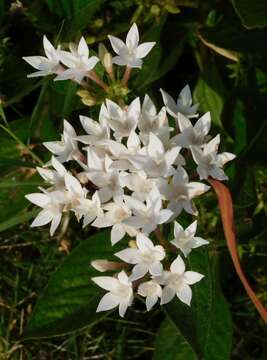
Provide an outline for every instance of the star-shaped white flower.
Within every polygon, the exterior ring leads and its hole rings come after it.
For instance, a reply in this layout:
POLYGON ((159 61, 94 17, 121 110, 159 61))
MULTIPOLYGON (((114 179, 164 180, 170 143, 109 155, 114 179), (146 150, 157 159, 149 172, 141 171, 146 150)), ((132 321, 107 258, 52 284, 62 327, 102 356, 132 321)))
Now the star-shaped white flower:
POLYGON ((61 189, 65 187, 64 177, 67 172, 67 171, 63 165, 53 156, 52 156, 51 160, 51 164, 55 170, 53 170, 45 168, 38 167, 36 168, 38 172, 43 179, 49 183, 53 185, 53 189, 61 189))
POLYGON ((144 282, 139 285, 138 290, 138 294, 146 298, 146 305, 147 311, 150 311, 154 305, 155 305, 159 298, 161 298, 162 292, 161 286, 155 281, 153 280, 149 280, 151 281, 144 282))
POLYGON ((112 159, 106 154, 106 155, 101 156, 101 151, 98 155, 97 149, 91 147, 87 147, 87 165, 80 162, 80 164, 83 168, 88 179, 99 188, 98 194, 102 203, 109 201, 113 197, 123 194, 123 191, 121 178, 123 175, 116 168, 112 167, 113 163, 112 159))
POLYGON ((80 154, 78 147, 76 138, 78 138, 74 129, 67 120, 64 120, 64 126, 63 133, 61 137, 61 141, 56 141, 44 142, 43 145, 51 152, 55 155, 57 160, 62 163, 70 160, 74 159, 75 156, 79 158, 80 154))
POLYGON ((154 179, 149 178, 143 171, 137 171, 139 172, 130 173, 123 177, 122 181, 124 186, 126 186, 129 190, 133 191, 132 192, 131 196, 141 201, 145 201, 145 200, 149 193, 153 188, 156 184, 156 180, 154 179))
POLYGON ((136 242, 137 248, 128 248, 121 251, 114 255, 127 263, 135 265, 132 270, 132 275, 128 278, 132 281, 139 279, 146 275, 148 272, 154 276, 158 276, 162 274, 163 268, 161 262, 165 256, 165 252, 164 248, 160 245, 155 246, 151 240, 148 237, 141 233, 138 233, 136 237, 136 242))
POLYGON ((175 162, 179 154, 181 147, 174 147, 168 150, 165 150, 164 145, 158 137, 151 132, 149 135, 149 141, 147 146, 142 148, 138 155, 129 156, 129 160, 138 170, 142 170, 149 176, 154 178, 163 177, 167 177, 171 175, 175 172, 174 168, 172 166, 175 162))
POLYGON ((41 212, 37 215, 33 222, 32 221, 31 227, 43 226, 51 222, 50 231, 50 235, 53 236, 56 230, 60 223, 66 199, 66 195, 65 191, 56 190, 56 191, 47 192, 43 193, 35 193, 29 194, 25 196, 29 201, 38 206, 42 208, 41 212))
POLYGON ((102 216, 98 216, 96 220, 93 222, 92 226, 100 228, 108 227, 112 227, 111 232, 111 241, 112 245, 113 245, 120 241, 124 237, 126 233, 130 236, 134 236, 138 233, 135 229, 125 223, 125 220, 131 216, 131 211, 129 207, 125 202, 122 196, 114 196, 113 201, 108 204, 102 205, 102 209, 106 211, 102 216))
POLYGON ((119 306, 119 316, 124 317, 126 311, 129 306, 131 306, 133 299, 133 293, 132 284, 125 272, 121 271, 118 275, 117 279, 113 277, 106 276, 102 276, 91 278, 95 283, 102 288, 109 292, 103 296, 98 305, 96 312, 105 311, 110 310, 118 306, 119 306))
POLYGON ((169 302, 176 296, 184 303, 190 306, 192 297, 192 291, 189 285, 192 285, 201 280, 205 276, 197 272, 191 271, 185 271, 185 266, 184 262, 179 255, 172 263, 170 267, 170 271, 164 271, 162 276, 155 278, 158 283, 165 286, 162 291, 161 301, 161 305, 165 304, 169 302))
POLYGON ((169 114, 174 117, 177 117, 178 113, 182 113, 184 116, 191 117, 196 117, 197 115, 198 104, 192 105, 192 97, 191 93, 190 88, 187 84, 182 90, 180 93, 176 103, 174 100, 168 93, 161 89, 160 90, 162 95, 163 101, 169 114))
POLYGON ((118 105, 114 102, 108 99, 106 100, 106 104, 108 115, 108 123, 110 127, 114 132, 115 138, 120 141, 123 137, 128 137, 132 131, 136 129, 137 125, 140 115, 141 110, 140 99, 136 98, 131 102, 129 106, 123 109, 118 105))
POLYGON ((104 104, 102 104, 101 107, 99 115, 99 121, 96 121, 88 117, 84 116, 80 116, 80 121, 85 131, 88 135, 81 135, 77 137, 77 140, 85 144, 90 145, 101 145, 101 142, 110 138, 110 128, 109 128, 107 120, 108 116, 107 110, 104 104))
POLYGON ((220 141, 220 136, 219 134, 208 143, 204 145, 203 149, 195 146, 190 147, 192 154, 193 158, 197 165, 197 171, 201 180, 206 179, 210 176, 215 179, 222 180, 227 180, 228 176, 224 172, 222 168, 226 163, 234 159, 237 156, 228 152, 224 152, 220 154, 217 154, 220 141))
POLYGON ((190 253, 192 249, 197 248, 203 245, 207 245, 209 243, 208 241, 201 238, 195 236, 197 225, 197 221, 195 221, 184 230, 182 226, 177 222, 175 220, 174 225, 174 238, 171 242, 174 246, 181 250, 185 257, 187 257, 189 253, 190 253))
POLYGON ((150 132, 156 135, 165 143, 169 139, 169 131, 173 129, 168 126, 168 120, 166 114, 166 109, 167 108, 163 107, 158 114, 155 106, 150 97, 146 94, 142 105, 141 114, 138 124, 138 128, 141 130, 139 135, 143 143, 147 145, 149 140, 149 136, 150 132))
POLYGON ((114 51, 117 55, 113 59, 113 63, 122 66, 127 66, 133 68, 141 68, 143 62, 142 60, 151 50, 155 44, 155 42, 146 42, 139 45, 139 34, 138 29, 136 24, 134 23, 130 29, 127 35, 126 40, 126 44, 118 38, 111 35, 108 36, 112 47, 114 51))
POLYGON ((189 178, 187 173, 183 167, 179 166, 176 172, 169 183, 165 183, 165 187, 163 186, 160 187, 160 192, 162 192, 169 201, 168 208, 172 210, 174 214, 172 218, 173 219, 177 217, 181 213, 183 209, 190 214, 197 215, 197 210, 194 205, 192 201, 193 198, 202 194, 209 190, 210 187, 206 185, 199 182, 189 182, 189 178))
POLYGON ((61 50, 59 52, 60 61, 69 68, 61 73, 53 80, 61 80, 72 79, 80 83, 84 77, 88 75, 89 71, 91 71, 100 60, 95 56, 89 57, 89 49, 85 40, 82 36, 77 47, 77 44, 70 44, 69 49, 70 47, 70 52, 61 50))
POLYGON ((191 146, 201 146, 204 144, 210 129, 211 124, 211 120, 210 113, 208 112, 198 119, 198 120, 193 127, 192 122, 181 113, 178 113, 177 118, 178 123, 179 127, 181 133, 173 137, 170 141, 174 144, 180 146, 184 148, 188 148, 191 146))
POLYGON ((47 38, 46 36, 43 36, 43 45, 46 57, 42 56, 35 56, 23 57, 23 59, 33 67, 39 71, 27 75, 28 78, 35 77, 44 76, 52 74, 57 73, 60 67, 59 62, 59 50, 55 49, 54 47, 47 38))
POLYGON ((125 220, 125 223, 137 229, 141 229, 144 234, 149 234, 157 228, 157 225, 162 224, 168 221, 173 214, 172 210, 166 209, 162 209, 162 202, 161 195, 155 186, 149 193, 146 199, 146 204, 130 196, 126 195, 124 197, 126 203, 131 209, 134 215, 129 218, 125 220))

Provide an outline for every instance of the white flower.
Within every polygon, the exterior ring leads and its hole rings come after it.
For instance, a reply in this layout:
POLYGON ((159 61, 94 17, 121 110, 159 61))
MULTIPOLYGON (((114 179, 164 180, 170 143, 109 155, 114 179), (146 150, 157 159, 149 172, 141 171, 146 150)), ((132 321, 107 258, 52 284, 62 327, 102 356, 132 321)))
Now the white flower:
POLYGON ((63 188, 65 184, 64 179, 64 177, 67 172, 67 171, 63 165, 53 156, 52 156, 51 160, 51 164, 55 170, 48 169, 39 167, 36 168, 41 177, 46 181, 53 185, 53 189, 59 189, 63 188))
POLYGON ((89 224, 99 217, 99 218, 103 216, 103 211, 101 205, 101 204, 98 193, 97 191, 93 194, 92 199, 84 198, 81 197, 76 205, 74 205, 72 209, 75 213, 78 219, 79 219, 83 216, 83 227, 87 226, 89 224))
POLYGON ((130 264, 135 264, 132 270, 132 275, 128 278, 132 281, 142 278, 148 271, 152 276, 157 276, 162 275, 163 267, 160 261, 164 259, 165 255, 165 249, 160 245, 154 245, 152 241, 146 236, 144 234, 138 233, 136 237, 136 241, 137 249, 132 248, 128 248, 121 251, 114 255, 124 261, 130 264))
POLYGON ((224 152, 220 154, 217 154, 218 148, 220 141, 220 135, 218 135, 208 143, 204 145, 203 150, 201 148, 194 146, 190 147, 194 161, 197 163, 197 171, 201 180, 206 179, 210 176, 215 179, 222 180, 227 180, 228 176, 224 172, 222 168, 224 164, 232 160, 236 157, 234 154, 228 152, 224 152))
POLYGON ((143 143, 144 143, 146 146, 149 140, 149 136, 150 132, 156 135, 164 142, 169 139, 169 131, 173 129, 168 126, 168 120, 166 114, 166 110, 164 106, 158 114, 155 106, 149 96, 146 94, 142 106, 141 115, 139 119, 138 126, 140 130, 140 134, 139 135, 143 143))
POLYGON ((144 201, 150 192, 156 184, 156 180, 154 179, 148 178, 144 171, 139 171, 134 173, 130 173, 123 177, 122 181, 123 185, 127 187, 128 189, 132 191, 132 192, 131 196, 141 201, 144 201))
POLYGON ((190 306, 192 295, 192 291, 189 285, 193 284, 199 281, 205 276, 197 272, 191 271, 185 271, 185 266, 184 262, 179 255, 172 263, 170 267, 170 271, 164 271, 162 276, 156 277, 156 281, 160 284, 165 286, 162 291, 161 301, 161 305, 165 304, 171 301, 174 297, 176 295, 181 301, 190 306))
POLYGON ((93 69, 99 60, 96 56, 89 57, 89 49, 85 40, 82 36, 77 47, 77 44, 70 44, 69 48, 71 52, 60 50, 59 53, 60 60, 63 64, 69 68, 58 75, 54 80, 61 80, 72 79, 79 82, 93 69))
POLYGON ((101 202, 103 203, 110 200, 113 197, 124 194, 123 193, 121 177, 124 176, 116 169, 112 167, 113 162, 110 157, 106 155, 102 157, 98 155, 96 150, 90 147, 87 150, 87 166, 81 163, 81 165, 84 169, 89 180, 101 189, 98 191, 101 202))
POLYGON ((189 253, 190 253, 192 249, 200 247, 200 246, 208 244, 209 242, 199 237, 195 237, 196 230, 197 226, 197 221, 195 221, 184 230, 183 228, 179 223, 175 221, 174 224, 174 238, 171 242, 174 246, 181 250, 185 257, 187 257, 189 253))
POLYGON ((194 146, 201 146, 203 145, 210 130, 211 122, 210 112, 208 112, 198 119, 198 120, 194 126, 192 125, 191 121, 187 118, 181 113, 178 112, 177 119, 181 133, 180 133, 172 138, 171 141, 173 143, 184 148, 188 148, 193 145, 194 146))
POLYGON ((120 141, 123 137, 128 137, 132 131, 136 129, 137 125, 140 115, 141 110, 140 99, 136 97, 129 106, 123 109, 118 105, 114 102, 108 99, 107 98, 106 103, 107 111, 109 116, 108 119, 108 123, 110 127, 114 132, 115 138, 120 141))
POLYGON ((176 217, 180 214, 183 209, 190 214, 197 215, 197 210, 194 205, 192 201, 193 198, 200 195, 209 190, 210 187, 206 185, 199 182, 189 182, 189 178, 187 173, 183 167, 179 166, 176 172, 169 183, 165 183, 165 187, 161 186, 160 190, 165 196, 169 201, 168 208, 172 210, 174 214, 172 219, 176 217))
POLYGON ((161 196, 157 188, 155 186, 149 193, 146 199, 146 204, 138 200, 126 195, 124 197, 126 203, 131 209, 134 215, 129 218, 125 220, 125 223, 137 229, 142 229, 142 233, 149 234, 155 230, 158 224, 163 224, 169 220, 173 213, 170 209, 162 209, 162 203, 161 196))
POLYGON ((35 56, 23 57, 24 60, 32 66, 39 71, 27 75, 28 78, 33 77, 45 76, 48 75, 53 74, 58 72, 59 68, 59 56, 58 54, 59 50, 55 49, 48 39, 44 35, 43 38, 43 45, 46 57, 42 56, 35 56))
POLYGON ((77 137, 76 133, 74 129, 67 120, 64 120, 64 127, 62 136, 61 141, 56 141, 44 142, 43 145, 50 151, 55 155, 57 160, 62 163, 70 160, 74 159, 75 156, 79 158, 80 154, 77 143, 76 139, 77 137))
POLYGON ((194 105, 192 105, 192 97, 191 93, 190 88, 187 84, 182 90, 180 93, 176 103, 174 100, 168 93, 161 89, 160 90, 162 95, 163 101, 166 107, 169 114, 174 117, 177 117, 178 113, 182 113, 184 115, 188 117, 193 117, 197 116, 197 114, 198 104, 194 105))
POLYGON ((32 223, 31 227, 43 226, 51 222, 50 230, 50 234, 52 237, 60 223, 62 215, 62 213, 66 198, 65 192, 61 191, 50 191, 52 192, 40 193, 35 193, 29 194, 25 196, 29 201, 43 209, 36 217, 32 223))
POLYGON ((141 68, 142 64, 142 60, 151 50, 155 44, 155 42, 146 42, 142 44, 138 45, 139 43, 139 34, 138 29, 136 24, 134 23, 130 29, 127 35, 126 40, 126 44, 118 38, 110 35, 108 36, 114 51, 118 56, 113 57, 113 63, 123 66, 127 65, 128 67, 135 68, 141 68))
POLYGON ((150 280, 150 281, 140 284, 138 288, 138 294, 144 297, 146 297, 146 305, 147 311, 150 311, 152 308, 156 303, 159 297, 160 298, 161 298, 162 292, 161 286, 155 281, 154 280, 150 280))
POLYGON ((96 312, 104 311, 112 309, 119 306, 119 313, 121 317, 124 317, 125 313, 127 309, 132 303, 133 299, 133 295, 132 284, 125 272, 121 271, 118 275, 118 279, 113 277, 105 276, 96 277, 92 278, 95 283, 102 288, 109 292, 103 296, 98 305, 96 312))
POLYGON ((125 223, 125 220, 131 216, 131 211, 129 207, 123 200, 123 196, 114 196, 114 202, 109 203, 102 206, 103 209, 107 211, 106 213, 96 219, 92 225, 93 226, 100 228, 108 227, 112 227, 111 232, 111 241, 112 245, 116 244, 119 241, 124 237, 127 232, 130 236, 134 236, 137 233, 135 229, 125 223))
POLYGON ((173 174, 175 171, 172 165, 176 160, 179 154, 181 147, 174 147, 171 149, 166 151, 162 142, 157 136, 150 132, 149 137, 149 141, 147 146, 142 148, 138 155, 129 156, 129 159, 132 163, 138 170, 142 170, 147 173, 147 175, 154 178, 163 177, 167 177, 173 174))
POLYGON ((101 144, 102 141, 110 138, 110 131, 107 120, 108 115, 107 110, 104 104, 102 104, 101 107, 99 115, 99 121, 95 121, 92 119, 88 117, 84 116, 80 116, 80 121, 85 131, 88 135, 82 135, 77 137, 77 140, 81 142, 86 144, 97 145, 101 144))

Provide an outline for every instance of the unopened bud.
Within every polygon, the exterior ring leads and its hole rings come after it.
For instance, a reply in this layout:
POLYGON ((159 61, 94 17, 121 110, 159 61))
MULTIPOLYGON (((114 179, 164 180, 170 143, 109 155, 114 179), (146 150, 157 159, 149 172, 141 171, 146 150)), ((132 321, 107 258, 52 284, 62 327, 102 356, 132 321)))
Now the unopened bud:
POLYGON ((91 266, 98 271, 103 272, 115 270, 122 269, 128 266, 126 264, 118 262, 115 262, 102 259, 96 259, 98 260, 94 260, 91 262, 91 266))
POLYGON ((86 90, 79 90, 77 93, 77 95, 81 97, 81 101, 84 102, 82 103, 88 106, 92 106, 96 104, 96 99, 86 90))

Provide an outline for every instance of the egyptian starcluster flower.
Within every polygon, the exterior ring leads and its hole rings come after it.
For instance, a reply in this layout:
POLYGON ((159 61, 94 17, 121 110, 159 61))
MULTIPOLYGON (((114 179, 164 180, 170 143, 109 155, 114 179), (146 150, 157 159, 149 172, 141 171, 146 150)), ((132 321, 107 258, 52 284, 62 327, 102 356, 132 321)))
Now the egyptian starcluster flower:
MULTIPOLYGON (((198 105, 193 104, 191 93, 188 84, 182 90, 176 103, 165 91, 161 90, 164 106, 158 110, 149 96, 145 95, 143 100, 138 97, 132 100, 128 106, 119 104, 108 98, 102 103, 98 120, 80 115, 80 121, 84 132, 79 135, 66 119, 63 124, 63 133, 60 140, 47 142, 43 144, 52 154, 51 160, 42 168, 38 167, 37 170, 46 183, 47 187, 41 187, 39 192, 25 196, 29 201, 42 208, 31 226, 42 226, 50 223, 50 234, 54 235, 63 217, 72 213, 83 227, 110 228, 110 246, 114 246, 114 256, 124 263, 110 262, 105 259, 96 259, 91 263, 95 269, 102 272, 113 269, 124 269, 115 276, 97 276, 91 279, 96 284, 108 292, 100 300, 97 311, 109 310, 118 306, 120 316, 124 316, 128 307, 132 305, 135 293, 144 298, 148 312, 158 301, 162 306, 176 297, 189 306, 192 296, 191 286, 201 280, 204 275, 186 269, 184 259, 195 249, 209 242, 196 235, 197 227, 197 219, 185 228, 180 223, 179 216, 184 212, 195 217, 199 214, 193 200, 208 191, 210 186, 199 181, 211 177, 221 180, 228 179, 223 170, 224 164, 233 159, 234 155, 227 152, 217 154, 221 136, 210 137, 209 133, 211 125, 211 117, 209 112, 200 117, 197 113, 198 105), (164 239, 162 229, 164 225, 173 230, 173 237, 168 241, 164 239), (117 249, 118 243, 125 247, 117 249)), ((39 71, 34 76, 57 73, 56 80, 71 79, 80 82, 98 61, 94 56, 89 59, 89 51, 83 37, 78 46, 70 45, 70 52, 54 48, 45 37, 44 44, 47 58, 39 57, 24 58, 39 71), (63 70, 60 62, 67 66, 68 70, 63 70)), ((153 47, 155 43, 144 43, 139 45, 138 27, 134 24, 128 33, 125 45, 120 39, 109 36, 113 48, 117 55, 113 59, 114 64, 130 67, 142 67, 142 60, 153 47)))

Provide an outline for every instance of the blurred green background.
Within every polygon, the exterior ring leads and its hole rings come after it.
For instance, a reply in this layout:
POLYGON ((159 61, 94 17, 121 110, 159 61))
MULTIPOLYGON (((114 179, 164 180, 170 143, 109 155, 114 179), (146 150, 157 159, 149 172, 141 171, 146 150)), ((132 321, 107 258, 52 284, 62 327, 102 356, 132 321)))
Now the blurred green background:
MULTIPOLYGON (((42 54, 42 37, 44 33, 55 44, 76 41, 83 35, 91 48, 97 53, 99 43, 103 41, 108 48, 107 35, 112 34, 123 38, 132 22, 137 22, 143 40, 157 41, 157 46, 145 60, 142 71, 134 70, 129 85, 127 100, 148 93, 159 107, 163 105, 158 88, 163 88, 175 97, 188 82, 193 91, 195 101, 200 103, 200 112, 211 111, 213 121, 212 134, 222 133, 222 150, 234 152, 238 157, 226 170, 230 178, 229 185, 233 195, 239 254, 247 276, 261 301, 267 303, 267 278, 265 269, 267 253, 267 152, 267 5, 265 1, 233 0, 176 0, 54 0, 0 1, 0 259, 0 359, 155 359, 195 359, 183 338, 177 336, 158 306, 152 313, 146 313, 141 303, 130 310, 125 319, 118 319, 117 313, 109 315, 100 321, 74 333, 55 338, 21 341, 21 336, 37 299, 52 274, 76 246, 91 235, 90 229, 83 230, 73 221, 66 232, 50 238, 46 228, 30 229, 29 222, 36 215, 23 195, 34 191, 42 182, 35 172, 36 158, 31 157, 31 151, 44 161, 49 157, 42 145, 43 141, 57 139, 62 128, 63 118, 67 119, 79 130, 78 115, 96 116, 99 106, 87 107, 76 94, 78 86, 68 81, 55 83, 49 78, 26 79, 26 75, 32 70, 21 57, 42 54)), ((216 259, 218 277, 229 308, 232 320, 232 333, 228 330, 229 351, 227 355, 220 354, 220 349, 205 359, 266 360, 267 339, 264 325, 241 285, 233 268, 223 235, 215 194, 211 193, 196 203, 200 211, 199 234, 210 241, 210 258, 216 259)), ((103 95, 95 91, 94 97, 101 103, 103 95)))

